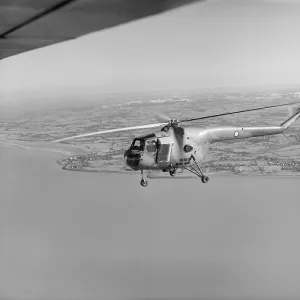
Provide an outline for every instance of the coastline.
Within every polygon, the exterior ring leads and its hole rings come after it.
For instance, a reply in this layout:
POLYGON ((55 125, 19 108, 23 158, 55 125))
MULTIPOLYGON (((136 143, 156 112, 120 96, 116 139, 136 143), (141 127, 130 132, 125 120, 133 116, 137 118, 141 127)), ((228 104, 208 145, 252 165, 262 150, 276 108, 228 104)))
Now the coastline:
MULTIPOLYGON (((74 151, 83 151, 80 147, 65 145, 58 145, 57 147, 53 147, 53 144, 49 143, 29 143, 11 142, 6 140, 0 139, 0 145, 2 146, 16 148, 22 150, 42 152, 48 152, 59 155, 70 156, 74 155, 74 151)), ((282 178, 295 178, 300 177, 300 172, 286 171, 272 172, 268 173, 254 172, 250 172, 236 173, 224 171, 220 171, 218 172, 206 172, 205 174, 209 176, 216 177, 248 177, 252 178, 257 177, 282 178)), ((107 166, 102 169, 97 169, 93 170, 89 169, 75 169, 67 168, 67 166, 63 166, 60 168, 64 171, 68 171, 88 173, 103 173, 126 174, 131 175, 140 173, 136 171, 120 169, 116 169, 116 166, 112 165, 112 169, 109 169, 107 166)), ((189 173, 177 174, 177 176, 171 177, 167 174, 162 172, 150 172, 150 175, 146 176, 150 179, 184 179, 193 178, 197 179, 197 177, 189 173)), ((61 159, 61 156, 57 156, 58 160, 54 162, 59 165, 59 159, 61 159)))

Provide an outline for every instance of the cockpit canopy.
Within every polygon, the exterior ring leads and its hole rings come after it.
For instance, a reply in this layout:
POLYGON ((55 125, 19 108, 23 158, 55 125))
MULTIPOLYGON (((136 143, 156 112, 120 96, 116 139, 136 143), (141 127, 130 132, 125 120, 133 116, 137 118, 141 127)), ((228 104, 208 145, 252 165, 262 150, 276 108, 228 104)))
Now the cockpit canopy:
POLYGON ((155 134, 148 134, 148 135, 137 137, 134 139, 131 145, 131 148, 143 151, 145 146, 145 140, 151 139, 155 138, 155 134))

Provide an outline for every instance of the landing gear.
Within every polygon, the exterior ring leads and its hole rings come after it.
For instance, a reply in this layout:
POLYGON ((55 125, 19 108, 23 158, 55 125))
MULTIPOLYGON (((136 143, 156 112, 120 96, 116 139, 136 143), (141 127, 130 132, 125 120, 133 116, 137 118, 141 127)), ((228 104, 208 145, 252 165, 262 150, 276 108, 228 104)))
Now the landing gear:
POLYGON ((148 181, 144 179, 143 178, 140 182, 140 184, 142 187, 146 187, 148 185, 148 181))
POLYGON ((170 170, 169 172, 170 176, 174 177, 176 173, 176 170, 170 170))
POLYGON ((178 167, 177 163, 175 167, 174 166, 173 167, 171 163, 171 166, 171 167, 169 171, 170 176, 174 177, 177 171, 178 167))
POLYGON ((194 165, 197 167, 195 167, 192 165, 188 167, 183 167, 183 168, 196 175, 200 178, 201 178, 202 183, 207 183, 209 181, 209 177, 203 174, 203 173, 195 159, 194 156, 190 156, 192 157, 190 158, 194 160, 194 165))
POLYGON ((201 180, 203 183, 207 183, 209 181, 209 177, 204 175, 203 175, 201 179, 201 180))
POLYGON ((142 187, 146 187, 148 185, 148 181, 147 180, 143 178, 143 168, 141 171, 142 178, 140 182, 140 184, 142 187))

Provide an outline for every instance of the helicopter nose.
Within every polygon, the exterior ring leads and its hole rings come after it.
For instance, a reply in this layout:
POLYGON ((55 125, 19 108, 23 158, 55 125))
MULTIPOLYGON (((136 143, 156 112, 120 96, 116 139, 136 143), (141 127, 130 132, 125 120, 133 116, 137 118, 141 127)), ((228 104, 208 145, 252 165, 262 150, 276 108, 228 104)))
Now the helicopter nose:
POLYGON ((124 153, 124 159, 126 160, 130 153, 130 149, 127 149, 124 153))
POLYGON ((124 154, 124 159, 126 160, 126 164, 130 167, 132 168, 136 168, 137 167, 139 163, 141 158, 141 154, 136 151, 137 150, 127 149, 124 154))

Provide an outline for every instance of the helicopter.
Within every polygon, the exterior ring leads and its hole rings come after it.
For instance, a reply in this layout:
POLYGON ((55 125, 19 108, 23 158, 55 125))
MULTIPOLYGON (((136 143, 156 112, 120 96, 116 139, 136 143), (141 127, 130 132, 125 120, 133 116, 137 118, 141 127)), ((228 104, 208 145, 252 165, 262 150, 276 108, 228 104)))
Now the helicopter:
POLYGON ((166 122, 137 126, 113 129, 83 134, 59 139, 53 142, 60 142, 83 137, 89 137, 102 134, 124 131, 158 127, 162 127, 159 131, 134 138, 129 148, 125 151, 124 156, 127 165, 132 169, 141 171, 141 177, 140 185, 145 188, 149 183, 144 177, 144 170, 155 171, 160 170, 164 172, 169 172, 170 176, 174 176, 179 169, 188 171, 199 177, 203 183, 207 183, 210 179, 202 171, 199 164, 205 159, 209 149, 210 144, 226 140, 236 140, 262 136, 282 134, 300 115, 300 107, 293 108, 292 116, 278 126, 256 126, 252 127, 234 126, 180 126, 178 124, 228 115, 260 110, 282 106, 292 105, 296 103, 290 103, 249 109, 206 116, 181 120, 175 119, 171 119, 166 122))

